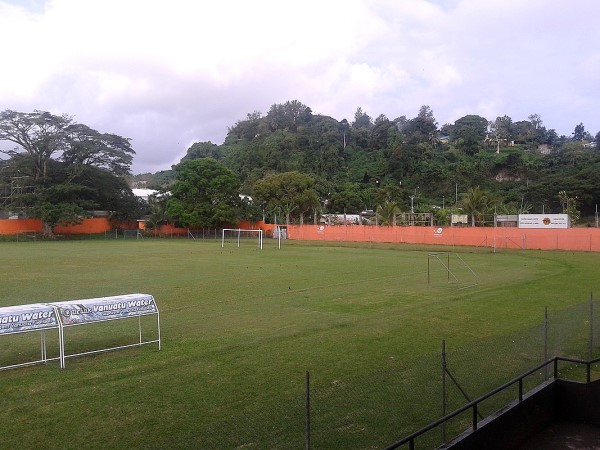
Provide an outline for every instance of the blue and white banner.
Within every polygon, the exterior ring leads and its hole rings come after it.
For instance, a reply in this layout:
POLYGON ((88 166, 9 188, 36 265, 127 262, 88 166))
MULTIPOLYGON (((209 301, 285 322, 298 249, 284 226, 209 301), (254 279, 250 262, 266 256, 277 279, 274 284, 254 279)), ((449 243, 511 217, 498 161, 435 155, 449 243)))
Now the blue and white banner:
POLYGON ((58 328, 58 323, 54 308, 50 305, 46 304, 30 304, 26 305, 4 307, 0 307, 0 334, 5 334, 52 328, 58 328))
POLYGON ((56 307, 63 326, 73 325, 93 322, 97 322, 158 313, 158 309, 152 295, 146 294, 129 294, 125 295, 61 302, 55 302, 51 304, 56 307))

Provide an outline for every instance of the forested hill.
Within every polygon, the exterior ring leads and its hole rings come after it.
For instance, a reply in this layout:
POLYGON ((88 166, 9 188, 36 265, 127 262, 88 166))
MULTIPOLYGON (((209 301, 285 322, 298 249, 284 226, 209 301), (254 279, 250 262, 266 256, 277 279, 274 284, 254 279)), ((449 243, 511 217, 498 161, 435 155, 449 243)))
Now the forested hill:
MULTIPOLYGON (((308 174, 314 178, 314 187, 321 203, 330 212, 357 212, 367 209, 375 209, 386 201, 393 201, 405 212, 413 202, 414 210, 426 212, 439 207, 452 208, 468 190, 479 186, 493 202, 497 213, 540 212, 562 212, 565 194, 576 202, 583 215, 593 215, 600 196, 600 132, 593 136, 580 124, 576 126, 572 136, 558 136, 554 130, 545 127, 539 115, 533 114, 525 120, 513 121, 508 115, 491 120, 477 115, 468 115, 459 119, 453 124, 438 125, 430 108, 424 105, 415 118, 401 117, 390 119, 383 115, 373 118, 358 107, 352 122, 314 114, 309 107, 296 100, 274 105, 266 115, 254 111, 231 127, 222 146, 202 141, 191 146, 182 161, 210 157, 218 161, 236 174, 242 183, 242 192, 251 195, 257 182, 272 174, 290 172, 308 174)), ((147 180, 146 187, 167 187, 174 177, 173 170, 150 175, 139 175, 137 180, 147 180)))

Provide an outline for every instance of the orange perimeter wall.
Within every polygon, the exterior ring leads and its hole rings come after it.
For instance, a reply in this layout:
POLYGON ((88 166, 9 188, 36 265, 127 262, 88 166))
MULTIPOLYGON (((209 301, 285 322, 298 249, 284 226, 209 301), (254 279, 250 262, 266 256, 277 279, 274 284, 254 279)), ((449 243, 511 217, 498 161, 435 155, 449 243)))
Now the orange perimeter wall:
MULTIPOLYGON (((488 228, 484 227, 413 227, 398 226, 394 227, 355 225, 346 226, 340 225, 288 225, 288 239, 329 241, 380 242, 459 246, 478 246, 494 248, 592 251, 600 251, 600 228, 545 229, 528 229, 509 227, 488 228)), ((56 234, 96 234, 111 230, 115 226, 106 218, 83 219, 82 224, 67 226, 58 226, 53 229, 56 234)), ((26 232, 41 232, 42 228, 41 221, 34 219, 18 219, 16 220, 0 220, 0 234, 8 235, 26 232)), ((271 236, 276 225, 244 222, 239 225, 240 228, 262 229, 267 237, 271 236)), ((176 228, 165 224, 160 230, 160 234, 187 235, 188 228, 176 228)), ((135 229, 139 225, 134 222, 130 224, 120 224, 121 227, 135 229)))
POLYGON ((54 234, 96 234, 111 230, 112 226, 111 222, 105 218, 94 218, 90 219, 83 219, 80 224, 64 226, 57 226, 53 228, 54 234))
MULTIPOLYGON (((88 219, 83 219, 81 223, 76 225, 62 226, 57 226, 53 228, 54 234, 96 234, 111 230, 115 226, 106 218, 92 218, 88 219)), ((27 232, 42 232, 42 224, 40 220, 36 219, 7 219, 5 220, 0 220, 0 235, 9 235, 27 232)), ((135 229, 139 225, 135 222, 130 223, 120 224, 121 228, 131 228, 135 229)))
POLYGON ((348 226, 288 225, 288 238, 303 240, 373 242, 405 243, 458 246, 480 246, 494 248, 557 250, 600 251, 600 229, 596 228, 548 229, 528 229, 509 227, 486 228, 482 227, 432 227, 398 226, 394 227, 354 225, 348 226))
POLYGON ((10 235, 27 232, 41 232, 42 226, 41 221, 37 219, 18 219, 16 220, 4 219, 0 221, 0 235, 10 235))

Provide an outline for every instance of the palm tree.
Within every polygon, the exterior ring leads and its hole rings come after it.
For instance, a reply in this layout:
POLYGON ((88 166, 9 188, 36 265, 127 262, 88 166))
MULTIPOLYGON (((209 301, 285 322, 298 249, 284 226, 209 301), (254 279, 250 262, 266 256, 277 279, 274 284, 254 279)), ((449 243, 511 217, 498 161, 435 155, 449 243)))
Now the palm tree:
POLYGON ((148 198, 149 214, 146 219, 145 224, 146 228, 154 231, 155 235, 158 234, 161 225, 167 224, 171 219, 168 213, 167 208, 168 196, 159 196, 153 195, 148 198))
POLYGON ((386 200, 383 205, 379 205, 377 208, 377 219, 379 224, 384 225, 395 225, 396 219, 396 215, 401 212, 396 202, 386 200))
POLYGON ((478 187, 470 188, 463 197, 461 204, 463 211, 471 216, 471 223, 474 227, 476 222, 483 222, 483 216, 489 209, 491 202, 487 194, 478 187))

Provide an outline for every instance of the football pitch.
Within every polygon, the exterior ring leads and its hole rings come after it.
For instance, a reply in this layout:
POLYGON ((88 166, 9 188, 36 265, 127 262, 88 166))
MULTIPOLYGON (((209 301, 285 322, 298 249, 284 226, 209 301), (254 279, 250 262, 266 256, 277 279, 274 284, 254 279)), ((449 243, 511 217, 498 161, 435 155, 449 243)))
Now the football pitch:
MULTIPOLYGON (((276 240, 265 240, 262 251, 252 239, 221 244, 221 240, 147 240, 0 242, 0 306, 82 299, 133 293, 153 294, 160 311, 162 350, 153 345, 69 359, 64 370, 55 362, 0 372, 1 448, 117 448, 288 449, 305 447, 307 371, 310 375, 311 444, 313 448, 381 448, 440 417, 440 347, 443 339, 451 349, 473 348, 471 359, 485 361, 492 355, 500 361, 482 368, 474 362, 470 370, 494 388, 522 370, 513 353, 496 350, 493 343, 529 340, 543 319, 544 308, 559 312, 583 303, 600 290, 600 254, 577 252, 508 251, 490 253, 489 249, 452 248, 449 255, 432 256, 445 249, 388 244, 284 242, 280 249, 276 240)), ((73 330, 74 346, 100 347, 121 343, 137 333, 137 325, 114 323, 73 330)), ((39 351, 39 335, 0 336, 0 365, 12 364, 39 351)), ((541 362, 538 346, 515 350, 541 362)))

